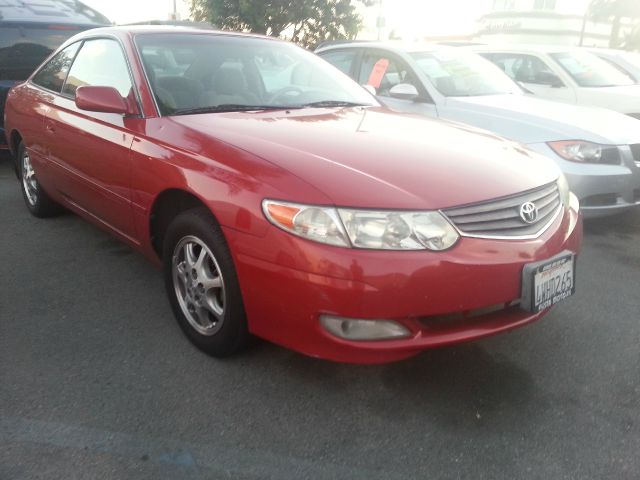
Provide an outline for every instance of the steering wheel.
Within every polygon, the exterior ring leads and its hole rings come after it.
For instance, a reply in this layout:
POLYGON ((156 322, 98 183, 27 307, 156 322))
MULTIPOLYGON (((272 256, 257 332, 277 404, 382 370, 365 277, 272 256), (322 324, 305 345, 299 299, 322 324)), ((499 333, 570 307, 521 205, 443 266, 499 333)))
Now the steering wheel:
POLYGON ((301 88, 294 86, 287 86, 278 90, 268 99, 268 103, 271 104, 276 103, 277 100, 282 100, 284 99, 289 100, 294 99, 302 95, 304 92, 301 88), (297 95, 292 95, 293 92, 297 95))

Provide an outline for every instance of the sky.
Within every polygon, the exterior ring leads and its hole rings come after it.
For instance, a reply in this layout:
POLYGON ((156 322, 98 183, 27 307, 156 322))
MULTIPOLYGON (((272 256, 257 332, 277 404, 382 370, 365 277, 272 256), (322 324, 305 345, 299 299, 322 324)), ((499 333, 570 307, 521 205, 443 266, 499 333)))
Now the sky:
MULTIPOLYGON (((148 20, 167 20, 170 14, 173 10, 173 0, 81 0, 82 2, 98 11, 114 22, 120 24, 138 22, 148 20)), ((184 0, 176 0, 176 6, 183 19, 188 18, 189 14, 188 2, 184 0)))

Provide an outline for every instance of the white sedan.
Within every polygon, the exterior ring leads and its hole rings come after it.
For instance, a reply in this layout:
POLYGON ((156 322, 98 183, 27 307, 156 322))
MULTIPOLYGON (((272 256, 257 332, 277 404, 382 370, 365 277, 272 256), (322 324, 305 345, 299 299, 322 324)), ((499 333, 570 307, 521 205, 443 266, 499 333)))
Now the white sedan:
POLYGON ((604 60, 584 49, 559 46, 548 46, 512 45, 506 46, 482 45, 468 48, 490 60, 527 90, 536 95, 547 99, 585 106, 593 106, 611 109, 640 119, 640 87, 628 76, 604 60))

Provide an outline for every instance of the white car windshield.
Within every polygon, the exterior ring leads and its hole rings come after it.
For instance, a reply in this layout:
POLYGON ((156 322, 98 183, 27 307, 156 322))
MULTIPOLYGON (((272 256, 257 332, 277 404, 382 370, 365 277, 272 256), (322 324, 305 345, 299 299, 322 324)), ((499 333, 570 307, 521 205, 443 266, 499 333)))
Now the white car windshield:
POLYGON ((634 66, 638 68, 640 68, 640 53, 630 52, 624 52, 620 54, 622 58, 634 66))
POLYGON ((630 85, 634 84, 633 80, 605 61, 590 53, 582 51, 569 51, 565 52, 555 53, 550 54, 575 81, 580 87, 605 87, 630 85))
POLYGON ((273 40, 240 36, 195 33, 141 34, 136 37, 136 43, 161 114, 166 115, 193 114, 199 113, 289 108, 331 107, 365 105, 377 105, 375 98, 355 82, 322 59, 292 44, 273 40))
POLYGON ((471 53, 446 50, 448 51, 416 52, 410 53, 419 66, 422 72, 427 76, 438 91, 448 97, 474 96, 523 93, 518 85, 494 65, 478 55, 471 53))

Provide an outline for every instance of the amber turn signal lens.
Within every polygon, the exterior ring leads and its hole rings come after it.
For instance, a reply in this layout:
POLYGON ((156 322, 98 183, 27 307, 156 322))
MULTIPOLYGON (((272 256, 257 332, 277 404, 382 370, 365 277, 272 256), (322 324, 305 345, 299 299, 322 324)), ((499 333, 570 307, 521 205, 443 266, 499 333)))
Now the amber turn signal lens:
POLYGON ((300 212, 300 208, 293 207, 284 205, 269 203, 267 206, 268 213, 274 221, 287 228, 292 229, 294 228, 294 219, 296 214, 300 212))

